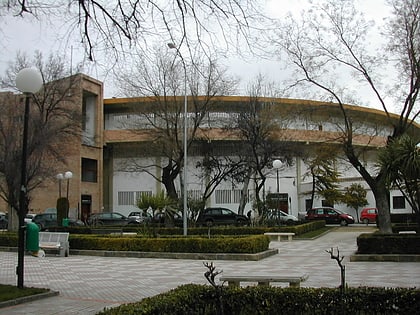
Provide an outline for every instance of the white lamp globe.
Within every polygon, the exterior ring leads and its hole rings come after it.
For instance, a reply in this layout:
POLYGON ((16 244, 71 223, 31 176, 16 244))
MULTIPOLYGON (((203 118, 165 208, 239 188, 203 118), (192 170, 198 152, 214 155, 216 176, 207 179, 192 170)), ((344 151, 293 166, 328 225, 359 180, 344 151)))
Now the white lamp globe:
POLYGON ((275 161, 274 159, 272 166, 273 164, 273 168, 277 169, 281 168, 283 164, 281 160, 277 159, 275 161))
POLYGON ((21 70, 20 70, 16 76, 16 86, 21 92, 26 93, 34 93, 38 92, 41 88, 43 84, 43 80, 41 74, 38 69, 30 68, 25 68, 21 70))
POLYGON ((71 179, 73 175, 71 171, 67 171, 66 173, 65 171, 64 178, 67 179, 71 179))

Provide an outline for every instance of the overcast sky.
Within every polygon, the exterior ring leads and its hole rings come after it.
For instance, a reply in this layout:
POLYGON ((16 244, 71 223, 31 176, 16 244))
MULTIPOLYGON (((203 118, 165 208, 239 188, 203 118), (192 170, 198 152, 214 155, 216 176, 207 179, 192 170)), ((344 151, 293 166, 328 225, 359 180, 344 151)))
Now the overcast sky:
MULTIPOLYGON (((52 24, 42 21, 38 21, 25 15, 25 18, 13 17, 1 17, 0 24, 1 35, 0 44, 2 51, 0 55, 0 72, 3 74, 8 62, 13 61, 18 50, 27 52, 29 56, 33 56, 34 50, 41 50, 46 56, 51 52, 59 51, 66 53, 67 58, 73 57, 73 64, 80 62, 85 56, 84 51, 79 38, 66 42, 57 39, 57 34, 62 35, 62 31, 66 30, 59 21, 52 24)), ((246 82, 253 78, 259 73, 263 74, 272 80, 280 80, 282 75, 280 64, 273 60, 258 60, 244 61, 239 58, 232 58, 227 63, 232 74, 241 78, 242 84, 242 93, 245 93, 246 82)), ((303 8, 307 7, 310 0, 267 0, 266 9, 268 14, 274 17, 280 18, 288 12, 298 15, 303 8)), ((385 0, 356 0, 358 5, 365 13, 368 19, 374 19, 377 25, 380 25, 383 17, 389 15, 389 8, 385 6, 385 0)), ((104 82, 105 86, 105 97, 110 97, 114 96, 115 91, 112 87, 111 77, 106 75, 103 71, 103 60, 98 59, 95 63, 87 62, 84 72, 104 82)))

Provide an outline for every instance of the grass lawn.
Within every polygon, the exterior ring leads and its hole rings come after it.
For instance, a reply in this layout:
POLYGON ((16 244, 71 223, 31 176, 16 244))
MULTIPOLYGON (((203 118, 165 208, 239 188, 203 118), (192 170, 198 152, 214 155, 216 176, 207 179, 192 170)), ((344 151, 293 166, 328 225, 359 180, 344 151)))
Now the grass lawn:
POLYGON ((49 290, 48 289, 36 288, 28 288, 24 287, 23 289, 18 289, 17 286, 7 285, 0 284, 0 302, 11 300, 18 298, 23 297, 49 292, 49 290))
POLYGON ((305 233, 294 237, 296 239, 311 239, 319 236, 325 233, 331 231, 329 230, 335 229, 335 227, 325 226, 323 228, 305 233))

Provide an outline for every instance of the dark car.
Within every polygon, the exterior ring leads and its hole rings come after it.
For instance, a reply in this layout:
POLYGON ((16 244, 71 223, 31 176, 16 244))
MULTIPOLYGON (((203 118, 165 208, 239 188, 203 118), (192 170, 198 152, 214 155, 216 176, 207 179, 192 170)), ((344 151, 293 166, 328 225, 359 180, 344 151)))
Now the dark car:
POLYGON ((91 215, 88 219, 88 224, 91 225, 95 226, 100 225, 120 225, 137 224, 141 223, 135 219, 131 219, 117 212, 104 212, 100 213, 95 213, 91 215))
POLYGON ((218 207, 213 208, 207 208, 201 211, 200 212, 195 223, 199 226, 226 225, 239 225, 237 226, 249 225, 250 222, 247 216, 237 214, 229 209, 218 207))
POLYGON ((6 214, 2 212, 0 212, 0 229, 7 229, 8 227, 8 219, 6 214))
POLYGON ((307 220, 325 220, 327 224, 335 224, 346 225, 354 223, 354 218, 350 215, 339 210, 335 209, 331 207, 319 207, 317 208, 313 208, 307 211, 305 218, 307 220))
POLYGON ((371 223, 375 223, 376 222, 377 214, 377 208, 363 208, 360 215, 360 221, 364 223, 365 224, 371 223))
MULTIPOLYGON (((32 220, 33 223, 37 224, 41 231, 48 229, 50 227, 54 227, 58 226, 57 219, 57 214, 55 213, 40 213, 42 214, 37 214, 32 220)), ((84 224, 81 220, 69 218, 68 221, 68 226, 84 226, 84 224)))
POLYGON ((181 213, 172 211, 167 211, 169 212, 156 212, 152 218, 151 221, 152 223, 160 225, 163 224, 171 226, 182 227, 183 227, 183 217, 181 213))

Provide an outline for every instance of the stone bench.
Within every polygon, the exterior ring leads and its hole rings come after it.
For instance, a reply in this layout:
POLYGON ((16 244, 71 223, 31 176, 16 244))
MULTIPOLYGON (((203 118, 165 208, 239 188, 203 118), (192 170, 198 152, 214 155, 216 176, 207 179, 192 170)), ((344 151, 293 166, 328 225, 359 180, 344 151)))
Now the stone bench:
POLYGON ((220 281, 228 282, 228 286, 238 286, 239 288, 241 282, 255 282, 259 284, 257 285, 264 286, 268 286, 270 283, 277 282, 289 283, 289 286, 297 288, 300 287, 301 282, 306 281, 309 276, 305 274, 301 276, 254 276, 250 275, 244 276, 221 276, 220 281))
POLYGON ((292 239, 295 234, 296 233, 280 232, 267 232, 263 234, 270 237, 270 240, 276 239, 280 242, 282 237, 287 237, 288 239, 288 241, 292 241, 292 239))
POLYGON ((60 256, 65 257, 69 256, 69 232, 39 232, 39 247, 44 250, 53 250, 58 251, 60 256))

